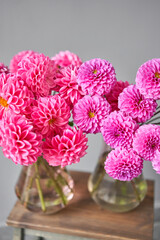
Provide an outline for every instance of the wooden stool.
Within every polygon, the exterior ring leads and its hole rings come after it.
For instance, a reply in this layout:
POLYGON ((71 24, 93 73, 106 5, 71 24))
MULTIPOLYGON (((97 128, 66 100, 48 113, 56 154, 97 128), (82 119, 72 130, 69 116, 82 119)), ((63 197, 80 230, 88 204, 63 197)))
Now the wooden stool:
POLYGON ((153 222, 153 190, 154 186, 153 181, 148 181, 148 192, 146 197, 139 207, 134 210, 127 213, 115 213, 102 209, 94 203, 89 194, 87 188, 87 181, 90 173, 88 173, 73 171, 71 173, 75 182, 76 193, 73 199, 67 207, 61 211, 53 215, 42 215, 28 211, 17 201, 10 214, 7 220, 7 225, 14 227, 15 231, 13 240, 24 240, 24 235, 30 235, 34 236, 39 240, 49 239, 62 240, 112 240, 152 240, 153 222))

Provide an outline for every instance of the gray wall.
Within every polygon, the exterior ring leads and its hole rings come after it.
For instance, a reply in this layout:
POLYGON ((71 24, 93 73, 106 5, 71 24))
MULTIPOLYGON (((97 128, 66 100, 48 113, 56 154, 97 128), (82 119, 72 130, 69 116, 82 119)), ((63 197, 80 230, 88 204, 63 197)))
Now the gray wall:
MULTIPOLYGON (((150 58, 160 57, 160 16, 159 12, 160 6, 160 1, 150 0, 85 0, 26 0, 0 0, 0 61, 8 64, 13 55, 22 50, 31 49, 42 52, 50 57, 61 50, 69 50, 78 54, 84 61, 96 57, 104 58, 110 61, 114 66, 119 80, 127 81, 134 83, 136 72, 139 66, 150 58)), ((11 160, 4 158, 0 150, 0 226, 4 224, 6 218, 16 199, 14 192, 14 186, 21 168, 13 164, 11 160)), ((94 168, 101 149, 102 142, 101 135, 89 135, 89 144, 88 155, 82 159, 80 163, 70 168, 86 171, 92 171, 94 168)), ((146 178, 156 179, 156 206, 160 206, 160 177, 151 168, 150 163, 146 163, 144 172, 146 178)))

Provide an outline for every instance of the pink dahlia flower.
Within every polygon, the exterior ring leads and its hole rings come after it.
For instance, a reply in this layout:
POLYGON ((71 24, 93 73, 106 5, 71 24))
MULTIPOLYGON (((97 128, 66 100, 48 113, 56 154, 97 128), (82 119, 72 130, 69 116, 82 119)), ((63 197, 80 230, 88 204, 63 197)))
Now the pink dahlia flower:
POLYGON ((143 159, 147 161, 151 161, 154 159, 156 151, 159 150, 160 152, 160 126, 151 124, 147 124, 149 125, 144 125, 140 127, 139 128, 136 132, 135 135, 133 142, 133 148, 143 159))
POLYGON ((118 99, 119 95, 123 90, 125 88, 129 86, 129 83, 126 81, 127 82, 117 81, 115 85, 111 91, 110 92, 110 93, 105 96, 110 105, 111 105, 112 111, 119 110, 118 105, 118 99))
POLYGON ((54 79, 55 77, 55 67, 53 61, 48 57, 42 54, 35 54, 28 57, 23 58, 19 64, 18 74, 20 74, 27 85, 31 90, 34 94, 36 98, 37 98, 41 96, 48 96, 50 92, 50 89, 54 87, 55 85, 54 79))
POLYGON ((104 95, 109 93, 114 86, 116 82, 116 76, 115 71, 111 63, 108 62, 108 61, 97 58, 96 58, 83 63, 80 67, 78 71, 78 80, 77 78, 78 83, 82 88, 85 94, 93 95, 95 94, 104 95))
POLYGON ((26 50, 28 51, 22 51, 17 54, 12 58, 10 63, 10 67, 9 67, 11 72, 14 73, 16 73, 17 72, 19 67, 18 65, 21 60, 25 57, 27 57, 31 56, 35 54, 35 52, 30 50, 26 50))
POLYGON ((107 174, 111 177, 118 180, 123 181, 130 181, 134 178, 139 176, 142 172, 143 166, 143 161, 141 157, 139 157, 133 149, 127 149, 119 147, 114 150, 111 151, 108 156, 105 162, 105 169, 107 174))
POLYGON ((2 63, 0 63, 0 74, 4 73, 7 74, 9 73, 9 70, 7 66, 6 66, 2 63))
POLYGON ((156 99, 154 100, 160 99, 160 59, 152 59, 143 64, 138 70, 136 77, 136 85, 140 92, 146 97, 156 99))
POLYGON ((120 146, 128 148, 132 146, 133 138, 135 132, 139 126, 130 116, 126 116, 124 113, 120 112, 114 111, 103 121, 103 126, 101 129, 102 134, 105 142, 113 148, 120 147, 120 146))
POLYGON ((56 78, 55 82, 59 88, 59 94, 66 102, 70 107, 72 109, 73 107, 78 101, 80 99, 84 96, 84 94, 80 86, 78 85, 77 80, 77 72, 78 68, 73 66, 69 66, 61 70, 59 74, 57 74, 57 78, 56 78))
POLYGON ((82 62, 80 58, 75 54, 70 52, 71 51, 61 51, 53 57, 51 59, 56 63, 54 64, 58 67, 56 68, 62 68, 67 67, 72 65, 78 67, 82 64, 82 62))
POLYGON ((37 101, 37 106, 34 106, 32 111, 33 111, 31 115, 34 127, 37 132, 42 132, 40 133, 44 136, 50 135, 58 131, 55 129, 60 128, 65 128, 68 124, 68 123, 70 116, 70 109, 68 105, 66 103, 64 99, 63 99, 58 95, 53 95, 55 96, 43 97, 39 98, 37 101))
POLYGON ((86 154, 87 144, 88 139, 87 139, 85 133, 84 135, 82 131, 83 130, 79 129, 78 130, 74 127, 73 129, 69 128, 64 130, 64 131, 62 136, 57 135, 51 139, 47 138, 42 147, 43 149, 43 153, 44 157, 50 165, 55 166, 61 165, 61 167, 65 167, 66 165, 70 165, 73 163, 77 163, 79 162, 81 157, 82 157, 86 154))
POLYGON ((100 128, 101 130, 103 120, 108 116, 111 110, 111 108, 107 100, 98 95, 93 95, 95 96, 86 96, 79 100, 76 104, 73 109, 73 115, 74 123, 77 124, 78 127, 81 128, 83 132, 90 133, 96 133, 100 132, 100 128))
POLYGON ((158 151, 156 151, 154 158, 152 161, 152 166, 155 171, 159 174, 160 174, 160 152, 158 151))
POLYGON ((19 115, 11 114, 7 113, 1 122, 1 127, 2 139, 1 144, 3 148, 2 149, 4 154, 7 158, 11 158, 14 163, 24 165, 28 165, 33 163, 37 161, 37 157, 39 157, 42 153, 41 149, 42 139, 41 135, 39 134, 34 133, 33 128, 33 127, 27 120, 24 115, 19 115))
POLYGON ((10 110, 17 114, 25 114, 26 112, 26 108, 30 105, 33 100, 33 96, 32 92, 28 89, 22 80, 21 77, 15 74, 7 74, 7 75, 3 73, 3 74, 0 75, 0 119, 2 118, 5 113, 9 110, 10 110))
POLYGON ((131 85, 126 88, 123 91, 120 95, 118 101, 118 105, 120 110, 131 116, 132 118, 138 122, 145 122, 151 118, 154 114, 156 111, 157 104, 155 100, 150 98, 145 98, 140 92, 137 88, 136 85, 131 85))

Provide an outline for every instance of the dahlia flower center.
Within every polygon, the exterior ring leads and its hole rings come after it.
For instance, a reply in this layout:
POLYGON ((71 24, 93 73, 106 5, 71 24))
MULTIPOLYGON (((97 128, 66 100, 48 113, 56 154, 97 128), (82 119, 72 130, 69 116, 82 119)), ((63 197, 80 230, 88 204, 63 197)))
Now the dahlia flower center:
POLYGON ((93 74, 96 74, 97 73, 97 69, 94 69, 93 72, 93 74))
POLYGON ((88 114, 89 118, 93 118, 95 116, 94 112, 91 112, 91 110, 88 114))
POLYGON ((115 137, 119 137, 121 135, 119 133, 115 133, 114 135, 115 137))
POLYGON ((55 119, 50 119, 49 122, 50 125, 54 123, 55 119))
POLYGON ((5 98, 0 97, 0 105, 4 107, 8 107, 9 106, 7 102, 7 100, 3 99, 5 98))
POLYGON ((139 99, 138 104, 139 105, 142 101, 142 99, 139 99))
POLYGON ((157 148, 157 144, 156 139, 152 138, 152 140, 151 138, 149 142, 148 140, 148 147, 152 149, 153 149, 157 148))
POLYGON ((155 74, 155 78, 160 78, 160 75, 157 71, 155 74))

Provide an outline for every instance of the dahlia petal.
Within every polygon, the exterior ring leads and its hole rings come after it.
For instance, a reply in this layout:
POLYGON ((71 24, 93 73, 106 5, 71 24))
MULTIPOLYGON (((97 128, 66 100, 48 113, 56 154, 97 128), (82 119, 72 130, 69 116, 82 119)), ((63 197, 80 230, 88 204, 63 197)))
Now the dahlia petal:
POLYGON ((124 112, 128 115, 129 115, 138 122, 145 122, 151 118, 154 114, 156 110, 157 104, 155 100, 150 98, 145 98, 140 92, 135 85, 131 85, 124 89, 122 93, 119 96, 119 101, 118 105, 120 110, 124 112))
POLYGON ((39 156, 40 156, 42 152, 41 147, 42 141, 42 137, 33 132, 32 131, 33 127, 27 122, 27 120, 24 115, 16 115, 13 113, 11 114, 7 113, 3 118, 1 122, 1 127, 3 134, 1 141, 2 149, 5 156, 12 159, 12 161, 16 163, 16 164, 27 165, 31 164, 36 161, 39 156))
POLYGON ((81 59, 75 54, 70 52, 71 51, 61 51, 53 57, 52 56, 52 60, 56 63, 55 64, 57 67, 57 69, 67 67, 72 65, 75 66, 79 67, 82 63, 81 59))
POLYGON ((87 149, 87 140, 86 135, 82 134, 82 130, 78 129, 78 131, 74 126, 74 129, 66 129, 63 131, 63 135, 61 137, 58 135, 54 137, 50 138, 46 138, 46 141, 42 144, 44 158, 46 159, 49 164, 49 165, 56 166, 61 165, 61 167, 63 167, 70 164, 79 162, 81 157, 85 155, 86 154, 85 150, 87 149), (73 142, 73 136, 74 134, 75 138, 79 137, 79 132, 81 132, 81 139, 79 140, 85 139, 85 141, 76 142, 73 142))
POLYGON ((160 151, 160 126, 158 126, 151 124, 147 124, 149 125, 144 125, 140 127, 139 128, 136 132, 133 141, 133 148, 144 160, 148 161, 152 161, 154 158, 157 150, 160 151))
POLYGON ((78 74, 77 79, 78 83, 81 87, 84 93, 87 94, 93 95, 95 94, 104 95, 109 93, 114 86, 116 82, 116 78, 115 71, 112 65, 108 61, 100 59, 96 58, 98 59, 93 59, 86 62, 81 65, 78 71, 78 74))
POLYGON ((102 134, 105 142, 113 148, 119 147, 122 146, 128 148, 126 147, 131 147, 132 145, 134 134, 137 129, 140 126, 129 116, 127 116, 122 112, 113 111, 103 122, 103 126, 101 129, 102 134))
POLYGON ((134 178, 139 176, 142 172, 143 166, 143 161, 141 157, 139 157, 133 149, 127 149, 119 147, 114 150, 111 151, 106 159, 105 163, 105 167, 106 173, 113 178, 122 181, 130 181, 134 178))
POLYGON ((102 126, 103 119, 104 119, 109 115, 111 108, 108 102, 103 98, 97 95, 93 96, 86 96, 79 100, 75 106, 74 105, 73 114, 74 123, 78 125, 77 126, 83 130, 83 132, 90 133, 95 133, 100 132, 100 130, 102 126))
POLYGON ((160 99, 160 59, 154 59, 150 60, 141 65, 139 69, 138 70, 136 77, 136 85, 140 92, 147 98, 151 98, 155 100, 156 100, 160 99))
POLYGON ((68 123, 70 116, 70 109, 68 105, 66 103, 64 99, 63 99, 58 95, 53 95, 55 96, 44 97, 40 97, 37 101, 37 106, 34 107, 31 116, 33 122, 34 128, 36 132, 41 132, 41 134, 45 137, 49 135, 51 135, 66 127, 68 123))

